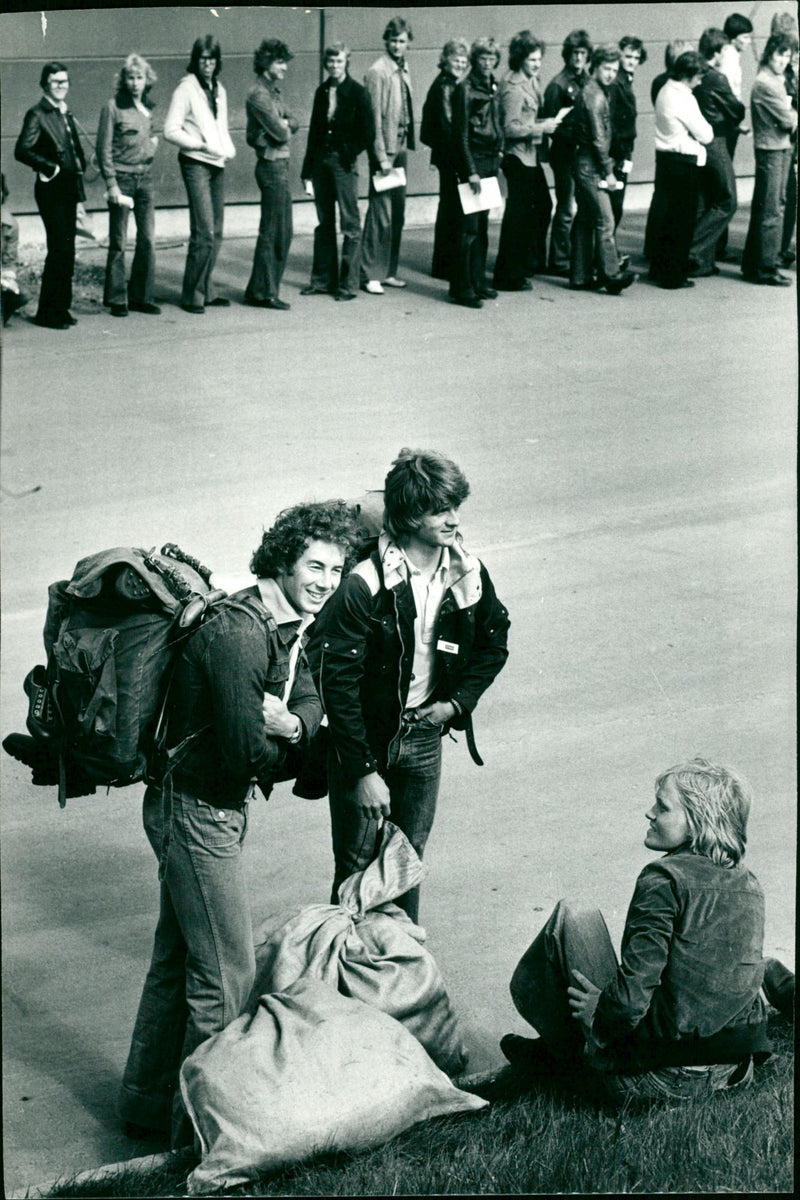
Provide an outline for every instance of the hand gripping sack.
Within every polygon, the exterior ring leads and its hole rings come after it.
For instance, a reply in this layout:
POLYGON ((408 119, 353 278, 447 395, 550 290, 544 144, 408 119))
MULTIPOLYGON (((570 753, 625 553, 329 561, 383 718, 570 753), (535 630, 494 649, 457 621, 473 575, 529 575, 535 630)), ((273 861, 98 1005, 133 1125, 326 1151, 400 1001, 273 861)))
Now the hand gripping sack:
POLYGON ((439 969, 431 953, 422 945, 426 934, 392 900, 422 880, 425 868, 402 830, 386 821, 379 855, 365 870, 353 874, 339 886, 339 905, 315 904, 265 921, 255 933, 256 979, 249 1003, 255 1004, 263 992, 281 992, 301 978, 315 978, 396 1018, 420 1041, 436 1064, 452 1078, 465 1071, 468 1055, 439 969))
POLYGON ((180 1072, 181 1095, 201 1145, 202 1161, 188 1177, 188 1194, 197 1196, 247 1183, 261 1173, 326 1152, 363 1150, 383 1142, 419 1122, 439 1116, 485 1108, 487 1101, 457 1089, 401 1024, 375 1008, 340 994, 317 980, 305 978, 277 995, 263 995, 251 1013, 244 1014, 200 1045, 185 1061, 180 1072))

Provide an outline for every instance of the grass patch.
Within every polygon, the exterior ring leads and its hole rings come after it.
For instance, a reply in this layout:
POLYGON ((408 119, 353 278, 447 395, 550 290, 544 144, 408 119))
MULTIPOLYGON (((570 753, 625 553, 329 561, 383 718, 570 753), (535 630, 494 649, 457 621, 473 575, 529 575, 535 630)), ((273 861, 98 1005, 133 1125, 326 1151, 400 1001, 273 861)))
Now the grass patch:
MULTIPOLYGON (((367 1153, 329 1155, 264 1177, 261 1182, 226 1192, 231 1196, 343 1196, 594 1193, 793 1192, 793 1025, 777 1016, 769 1024, 776 1055, 756 1071, 756 1082, 743 1092, 719 1093, 709 1102, 671 1108, 660 1105, 629 1110, 622 1120, 618 1111, 566 1093, 551 1081, 523 1094, 504 1075, 494 1086, 496 1100, 483 1112, 431 1121, 367 1153)), ((54 1197, 165 1197, 185 1194, 185 1179, 193 1164, 186 1153, 148 1176, 126 1174, 94 1185, 65 1183, 49 1193, 54 1197)))

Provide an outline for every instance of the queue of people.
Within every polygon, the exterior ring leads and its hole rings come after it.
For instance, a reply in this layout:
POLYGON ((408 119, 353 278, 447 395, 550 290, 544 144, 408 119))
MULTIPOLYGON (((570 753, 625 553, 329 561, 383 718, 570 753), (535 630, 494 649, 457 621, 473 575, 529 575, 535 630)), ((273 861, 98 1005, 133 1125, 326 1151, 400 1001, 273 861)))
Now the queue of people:
MULTIPOLYGON (((641 39, 628 34, 616 44, 594 46, 586 30, 572 30, 561 45, 563 68, 542 91, 540 80, 545 46, 527 29, 510 39, 507 72, 498 78, 501 50, 492 38, 447 41, 418 123, 408 57, 414 34, 409 21, 397 15, 383 29, 384 52, 366 71, 363 86, 349 75, 349 47, 331 43, 322 54, 326 78, 315 93, 301 177, 318 210, 311 278, 303 294, 327 294, 344 301, 406 287, 400 267, 409 153, 425 143, 439 177, 439 204, 434 232, 432 275, 448 282, 451 301, 475 309, 502 290, 528 290, 536 273, 566 278, 572 288, 618 294, 636 280, 615 244, 636 141, 635 73, 648 56, 641 39), (493 278, 488 277, 488 213, 480 195, 502 169, 507 196, 493 278), (363 228, 358 203, 358 159, 364 153, 369 165, 369 191, 363 228), (551 201, 544 163, 553 173, 555 204, 551 201), (335 221, 338 207, 343 245, 338 252, 335 221)), ((672 41, 665 52, 666 71, 653 82, 656 162, 654 192, 645 245, 652 281, 664 288, 692 287, 696 278, 715 274, 727 254, 727 231, 737 205, 733 158, 739 137, 750 132, 741 93, 741 54, 753 31, 749 18, 732 13, 722 29, 706 28, 697 46, 672 41)), ((109 205, 109 250, 103 301, 116 318, 134 311, 156 316, 152 166, 158 143, 152 129, 154 71, 140 55, 130 54, 116 77, 114 97, 101 110, 96 147, 109 205), (134 213, 138 237, 129 279, 125 276, 125 243, 130 210, 134 213)), ((163 127, 164 140, 176 145, 189 208, 190 236, 181 294, 182 309, 195 316, 232 302, 214 286, 214 268, 224 234, 225 166, 234 156, 219 42, 211 35, 195 39, 185 75, 173 93, 163 127)), ((797 26, 776 17, 749 102, 756 159, 756 185, 742 275, 751 282, 787 286, 778 267, 793 262, 797 150, 797 26)), ((63 330, 77 323, 70 310, 77 205, 84 197, 85 152, 68 104, 69 68, 55 60, 43 66, 40 102, 27 112, 14 154, 36 172, 35 195, 47 234, 47 252, 36 324, 63 330)), ((280 311, 290 307, 279 292, 293 236, 289 165, 299 120, 288 110, 280 87, 294 55, 283 41, 265 38, 254 54, 255 84, 246 98, 247 142, 255 152, 262 216, 244 303, 280 311)))

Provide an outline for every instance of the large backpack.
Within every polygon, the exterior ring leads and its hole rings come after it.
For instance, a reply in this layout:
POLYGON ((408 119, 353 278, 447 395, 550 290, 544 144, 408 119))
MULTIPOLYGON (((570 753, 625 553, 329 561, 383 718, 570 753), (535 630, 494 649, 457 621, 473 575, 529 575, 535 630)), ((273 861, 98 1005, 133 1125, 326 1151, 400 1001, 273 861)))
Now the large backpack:
POLYGON ((29 698, 28 728, 32 738, 13 733, 2 742, 8 753, 33 767, 33 783, 58 784, 61 807, 68 796, 90 794, 98 785, 125 786, 145 778, 155 749, 173 662, 193 629, 216 610, 226 594, 210 590, 208 569, 170 544, 157 553, 136 548, 114 548, 80 560, 70 580, 51 584, 44 636, 47 665, 34 667, 24 682, 29 698))

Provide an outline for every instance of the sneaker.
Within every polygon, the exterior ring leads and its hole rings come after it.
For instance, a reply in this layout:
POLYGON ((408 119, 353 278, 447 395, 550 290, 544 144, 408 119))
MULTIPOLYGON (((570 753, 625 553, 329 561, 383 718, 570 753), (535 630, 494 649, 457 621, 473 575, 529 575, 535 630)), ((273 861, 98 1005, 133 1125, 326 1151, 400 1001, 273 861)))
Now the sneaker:
POLYGON ((365 283, 361 284, 361 289, 370 294, 376 295, 384 293, 384 289, 379 281, 375 280, 370 280, 365 283))
POLYGON ((384 285, 393 288, 401 289, 407 286, 406 282, 396 277, 390 276, 383 281, 384 285))

